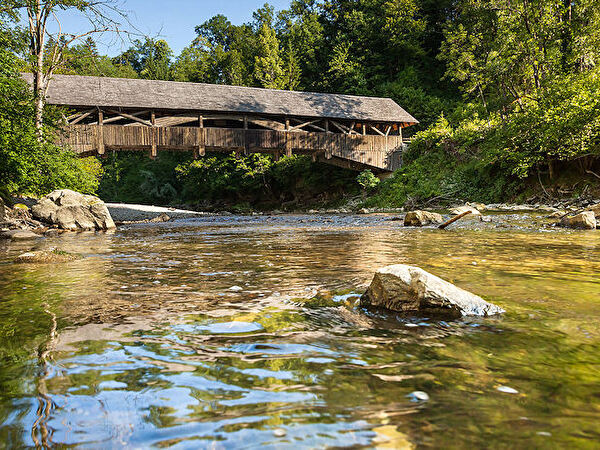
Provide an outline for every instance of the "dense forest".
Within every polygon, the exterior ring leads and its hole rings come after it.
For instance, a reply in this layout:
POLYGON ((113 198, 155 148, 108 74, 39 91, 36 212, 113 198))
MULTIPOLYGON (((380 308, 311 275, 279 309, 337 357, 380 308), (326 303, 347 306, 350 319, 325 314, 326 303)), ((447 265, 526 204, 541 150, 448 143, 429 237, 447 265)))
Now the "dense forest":
MULTIPOLYGON (((287 10, 277 11, 267 4, 253 13, 253 21, 237 26, 220 14, 195 27, 196 38, 177 56, 164 39, 145 37, 134 40, 128 50, 113 59, 100 54, 92 36, 67 46, 56 73, 187 81, 391 97, 421 122, 408 130, 413 136, 401 170, 381 183, 369 174, 359 174, 294 157, 275 161, 264 155, 207 157, 194 161, 190 155, 162 153, 156 162, 140 155, 113 154, 104 160, 77 160, 64 151, 36 138, 32 117, 34 100, 17 75, 30 64, 29 45, 18 16, 9 7, 0 14, 0 185, 7 191, 40 194, 53 187, 72 187, 87 192, 96 192, 104 199, 168 204, 181 203, 208 205, 218 201, 244 208, 259 205, 304 205, 312 201, 324 203, 365 191, 364 205, 383 207, 417 204, 431 199, 493 201, 524 200, 531 196, 580 195, 599 179, 597 164, 600 148, 600 1, 498 0, 293 0, 287 10)), ((58 126, 58 114, 47 107, 45 127, 58 126)), ((48 48, 58 44, 49 40, 48 48)))

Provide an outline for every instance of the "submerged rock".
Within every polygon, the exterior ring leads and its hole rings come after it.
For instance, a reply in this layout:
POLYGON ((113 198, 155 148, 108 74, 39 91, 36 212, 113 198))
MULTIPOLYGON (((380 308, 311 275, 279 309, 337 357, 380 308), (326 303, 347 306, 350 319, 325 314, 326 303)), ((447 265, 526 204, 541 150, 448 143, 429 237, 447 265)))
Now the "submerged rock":
POLYGON ((487 302, 481 298, 417 267, 401 264, 384 267, 377 271, 367 291, 361 298, 361 305, 367 307, 379 307, 399 312, 419 312, 449 315, 455 317, 474 315, 479 316, 488 316, 505 312, 502 308, 487 302))
POLYGON ((94 196, 81 194, 71 190, 64 189, 55 191, 41 199, 37 204, 32 207, 32 212, 35 217, 51 225, 56 225, 62 229, 74 231, 81 230, 105 230, 115 228, 115 225, 105 204, 98 198, 94 196))
POLYGON ((593 211, 587 211, 580 213, 573 216, 566 216, 560 221, 558 225, 562 227, 576 229, 596 229, 597 223, 596 218, 593 211))
POLYGON ((26 240, 37 239, 41 236, 29 230, 11 230, 9 231, 5 231, 0 233, 0 239, 21 240, 26 240))
POLYGON ((20 255, 15 259, 15 263, 47 263, 66 262, 74 260, 78 258, 77 256, 66 252, 55 249, 52 250, 36 251, 27 252, 20 255))
POLYGON ((462 214, 466 212, 470 212, 471 214, 475 216, 477 215, 481 215, 480 211, 474 207, 472 206, 467 205, 463 206, 451 209, 450 212, 453 215, 458 215, 462 214))
POLYGON ((154 218, 149 220, 150 223, 156 223, 167 222, 171 220, 170 216, 169 216, 165 213, 161 213, 160 215, 154 218))
POLYGON ((407 213, 404 219, 404 225, 407 226, 425 226, 425 225, 443 223, 443 218, 441 214, 420 210, 415 210, 407 213))

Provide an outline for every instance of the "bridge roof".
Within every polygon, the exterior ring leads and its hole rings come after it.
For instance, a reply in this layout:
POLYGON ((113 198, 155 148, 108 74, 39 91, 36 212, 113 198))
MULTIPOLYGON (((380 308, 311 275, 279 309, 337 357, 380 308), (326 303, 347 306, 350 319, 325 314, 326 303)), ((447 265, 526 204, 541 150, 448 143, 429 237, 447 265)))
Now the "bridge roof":
MULTIPOLYGON (((47 98, 49 104, 77 107, 106 107, 238 113, 293 116, 311 118, 323 118, 378 122, 386 122, 414 124, 419 122, 391 99, 372 97, 279 90, 234 86, 196 83, 67 75, 54 75, 49 87, 47 98)), ((25 79, 32 83, 32 74, 24 74, 25 79)))

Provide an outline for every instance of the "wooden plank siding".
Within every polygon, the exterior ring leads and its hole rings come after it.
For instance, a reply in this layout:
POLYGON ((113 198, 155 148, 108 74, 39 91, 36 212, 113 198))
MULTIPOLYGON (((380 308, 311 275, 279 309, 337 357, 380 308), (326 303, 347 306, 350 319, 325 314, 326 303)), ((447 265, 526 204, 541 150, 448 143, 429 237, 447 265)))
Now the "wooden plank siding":
POLYGON ((76 124, 66 126, 59 138, 59 143, 79 154, 87 154, 98 151, 102 146, 106 150, 151 150, 153 146, 153 134, 155 134, 157 150, 188 150, 197 152, 200 147, 210 151, 228 152, 233 151, 284 153, 290 148, 293 153, 324 155, 326 159, 338 158, 372 168, 388 171, 393 171, 401 166, 402 136, 391 135, 387 136, 295 131, 291 132, 270 130, 186 127, 162 127, 76 124))

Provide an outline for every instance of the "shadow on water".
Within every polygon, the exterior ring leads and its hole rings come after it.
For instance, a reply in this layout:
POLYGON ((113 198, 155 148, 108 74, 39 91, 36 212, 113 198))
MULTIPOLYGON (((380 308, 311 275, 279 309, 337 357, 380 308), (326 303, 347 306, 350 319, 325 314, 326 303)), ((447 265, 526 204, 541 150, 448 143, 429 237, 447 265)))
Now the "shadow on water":
POLYGON ((600 438, 596 424, 600 418, 600 303, 599 299, 600 241, 598 234, 468 227, 445 233, 434 229, 403 229, 383 216, 311 216, 233 217, 130 226, 112 234, 86 234, 37 243, 83 254, 85 258, 59 266, 16 266, 9 263, 28 244, 13 244, 0 248, 0 441, 8 447, 68 445, 196 448, 361 446, 386 445, 397 448, 486 446, 535 447, 589 446, 600 438), (504 317, 453 321, 360 310, 354 303, 377 267, 400 262, 416 264, 499 304, 509 311, 504 317), (326 292, 334 304, 306 301, 326 292))

